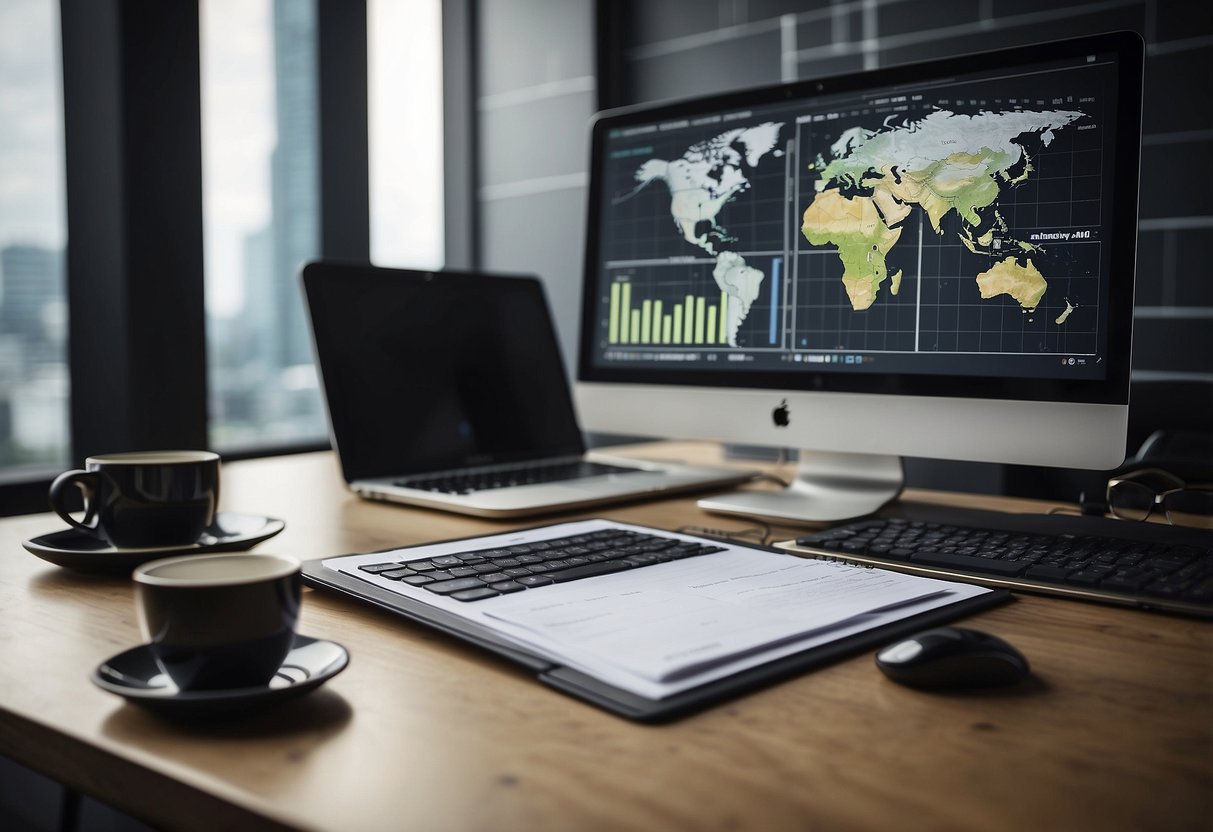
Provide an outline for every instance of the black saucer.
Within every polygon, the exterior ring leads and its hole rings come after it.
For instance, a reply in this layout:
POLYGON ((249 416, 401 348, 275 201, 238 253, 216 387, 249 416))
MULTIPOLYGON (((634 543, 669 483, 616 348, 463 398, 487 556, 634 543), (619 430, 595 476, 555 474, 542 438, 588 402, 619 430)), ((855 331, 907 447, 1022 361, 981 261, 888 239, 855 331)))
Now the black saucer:
POLYGON ((197 542, 185 545, 148 548, 115 548, 108 543, 71 528, 38 536, 23 542, 24 548, 40 558, 57 565, 85 572, 126 574, 142 563, 162 557, 185 554, 236 551, 247 549, 281 532, 286 527, 283 521, 268 517, 219 511, 214 522, 197 542))
POLYGON ((293 646, 275 676, 267 685, 226 690, 182 691, 162 672, 148 645, 140 645, 110 658, 95 668, 90 677, 94 684, 133 703, 166 716, 189 719, 206 718, 235 713, 246 713, 299 696, 317 687, 346 668, 349 660, 348 652, 339 644, 296 634, 293 646))

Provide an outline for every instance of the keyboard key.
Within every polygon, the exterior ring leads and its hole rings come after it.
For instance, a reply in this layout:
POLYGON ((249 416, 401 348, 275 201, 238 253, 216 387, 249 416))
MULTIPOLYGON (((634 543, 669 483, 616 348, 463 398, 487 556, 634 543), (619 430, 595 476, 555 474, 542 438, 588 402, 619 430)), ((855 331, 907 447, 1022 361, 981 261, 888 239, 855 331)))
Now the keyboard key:
POLYGON ((517 583, 527 587, 540 586, 553 583, 552 578, 545 574, 535 575, 524 576, 517 578, 517 583))
POLYGON ((695 549, 685 550, 685 554, 681 555, 687 557, 698 556, 726 551, 725 547, 708 544, 694 544, 695 549))
POLYGON ((1111 570, 1106 568, 1091 568, 1080 571, 1071 574, 1064 579, 1067 584, 1079 586, 1095 586, 1100 585, 1103 580, 1111 574, 1111 570))
POLYGON ((1141 561, 1143 566, 1156 572, 1165 573, 1169 573, 1175 571, 1184 566, 1188 563, 1188 559, 1181 557, 1156 557, 1141 561))
POLYGON ((961 569, 977 573, 1010 577, 1022 574, 1028 565, 1020 562, 1013 562, 927 550, 919 550, 914 552, 910 559, 912 563, 961 569))
POLYGON ((605 561, 598 563, 593 563, 551 572, 544 576, 557 583, 565 582, 593 576, 609 574, 632 568, 626 561, 605 561))
POLYGON ((460 557, 452 556, 437 557, 430 559, 434 566, 441 568, 454 567, 459 567, 463 565, 463 561, 460 557))
MULTIPOLYGON (((458 578, 469 577, 480 574, 474 567, 468 566, 459 566, 448 570, 452 578, 458 578)), ((456 564, 461 562, 456 560, 456 564)))
POLYGON ((489 588, 504 594, 525 590, 525 586, 515 581, 503 581, 489 584, 489 588))
POLYGON ((378 574, 386 571, 398 569, 403 565, 398 562, 391 562, 387 563, 370 564, 359 566, 359 570, 372 574, 378 574))
POLYGON ((476 578, 458 578, 449 580, 437 581, 425 585, 424 589, 443 595, 449 595, 453 593, 465 590, 480 588, 485 586, 484 582, 476 578))
POLYGON ((378 572, 378 576, 392 580, 398 580, 411 575, 418 574, 409 568, 401 568, 397 563, 397 569, 378 572))
POLYGON ((1029 568, 1024 575, 1028 578, 1049 581, 1061 581, 1074 570, 1067 567, 1055 566, 1043 564, 1039 564, 1029 568))
POLYGON ((1177 599, 1182 595, 1184 590, 1183 586, 1176 584, 1172 584, 1165 581, 1155 583, 1151 584, 1144 589, 1145 594, 1155 597, 1177 599))
POLYGON ((1188 590, 1186 597, 1190 600, 1198 602, 1207 602, 1213 600, 1213 576, 1205 578, 1188 590))
POLYGON ((459 591, 451 593, 450 597, 458 600, 467 602, 485 599, 485 598, 499 596, 498 592, 487 587, 459 591))
MULTIPOLYGON (((666 560, 655 554, 641 554, 635 555, 622 559, 622 562, 635 566, 651 565, 666 560)), ((613 563, 619 561, 611 561, 607 563, 613 563)))
POLYGON ((1101 588, 1115 591, 1130 592, 1135 592, 1140 589, 1147 579, 1140 576, 1133 576, 1113 575, 1104 578, 1100 583, 1101 588))
POLYGON ((423 574, 413 574, 403 578, 401 582, 415 586, 419 586, 434 582, 434 580, 431 576, 423 574))

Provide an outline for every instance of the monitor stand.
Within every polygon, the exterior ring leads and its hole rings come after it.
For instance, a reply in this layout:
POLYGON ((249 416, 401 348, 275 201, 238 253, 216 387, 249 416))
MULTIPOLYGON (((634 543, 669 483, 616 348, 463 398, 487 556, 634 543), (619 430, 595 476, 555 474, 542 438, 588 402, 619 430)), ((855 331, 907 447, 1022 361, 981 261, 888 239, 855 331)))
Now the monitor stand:
POLYGON ((790 485, 779 491, 735 491, 698 500, 698 506, 712 512, 794 521, 831 522, 864 516, 877 510, 900 494, 904 481, 902 463, 900 456, 869 454, 801 451, 798 474, 790 485))

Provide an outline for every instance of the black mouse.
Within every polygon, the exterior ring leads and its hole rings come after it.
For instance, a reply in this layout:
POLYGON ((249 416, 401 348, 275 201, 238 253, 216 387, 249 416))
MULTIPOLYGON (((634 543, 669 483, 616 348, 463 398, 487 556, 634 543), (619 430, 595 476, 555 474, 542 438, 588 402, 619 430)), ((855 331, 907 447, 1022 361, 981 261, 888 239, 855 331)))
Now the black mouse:
POLYGON ((1014 684, 1027 676, 1030 670, 1028 661, 1016 648, 997 636, 968 628, 942 627, 921 632, 885 647, 876 654, 875 663, 890 679, 909 686, 926 689, 955 689, 995 687, 1014 684))

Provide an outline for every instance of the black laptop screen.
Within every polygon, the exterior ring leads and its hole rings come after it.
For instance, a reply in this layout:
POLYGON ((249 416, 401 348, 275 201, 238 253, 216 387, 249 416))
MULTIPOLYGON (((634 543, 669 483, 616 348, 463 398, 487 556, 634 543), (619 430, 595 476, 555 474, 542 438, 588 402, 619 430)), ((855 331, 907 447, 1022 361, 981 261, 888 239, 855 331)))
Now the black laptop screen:
POLYGON ((302 278, 312 324, 313 336, 334 439, 347 481, 582 453, 584 449, 542 286, 537 279, 448 272, 422 272, 320 263, 307 265, 302 278))

